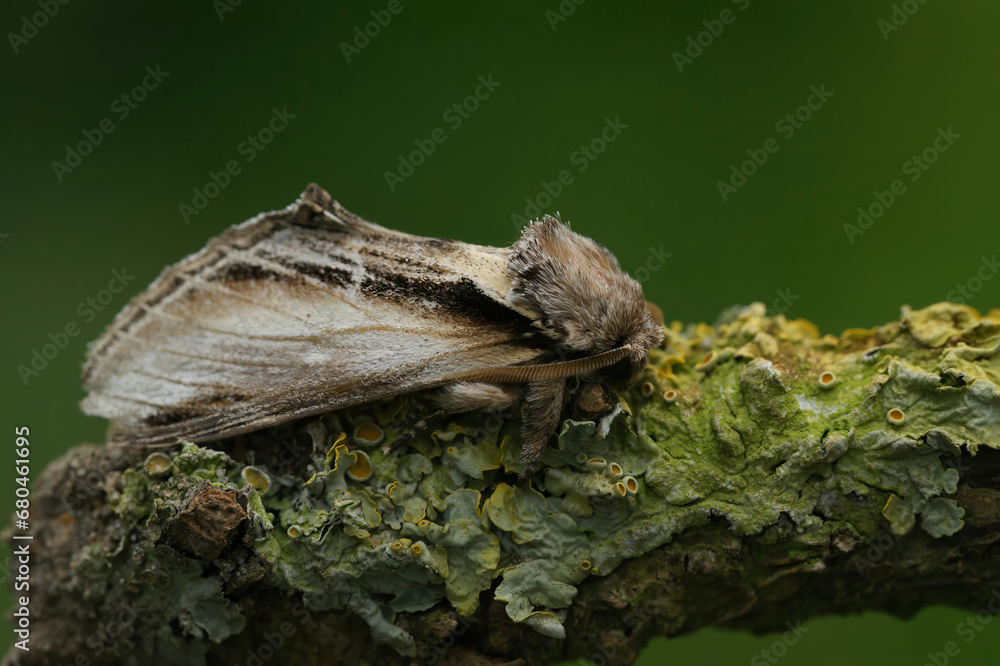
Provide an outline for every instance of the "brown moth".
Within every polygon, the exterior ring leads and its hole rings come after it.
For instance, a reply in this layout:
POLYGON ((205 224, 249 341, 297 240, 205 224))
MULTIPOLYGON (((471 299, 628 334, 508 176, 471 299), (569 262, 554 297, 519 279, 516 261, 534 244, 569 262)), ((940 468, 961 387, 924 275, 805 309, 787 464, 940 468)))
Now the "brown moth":
POLYGON ((642 374, 651 348, 660 344, 664 334, 647 309, 640 284, 621 271, 608 249, 547 216, 529 225, 510 248, 498 248, 400 233, 358 218, 313 183, 292 206, 252 218, 209 241, 204 249, 165 269, 146 291, 132 300, 90 349, 82 380, 89 393, 82 403, 84 412, 113 420, 112 442, 144 444, 210 441, 402 393, 426 391, 431 402, 447 412, 511 409, 524 401, 522 480, 532 473, 559 424, 569 377, 585 375, 609 385, 625 384, 642 374))

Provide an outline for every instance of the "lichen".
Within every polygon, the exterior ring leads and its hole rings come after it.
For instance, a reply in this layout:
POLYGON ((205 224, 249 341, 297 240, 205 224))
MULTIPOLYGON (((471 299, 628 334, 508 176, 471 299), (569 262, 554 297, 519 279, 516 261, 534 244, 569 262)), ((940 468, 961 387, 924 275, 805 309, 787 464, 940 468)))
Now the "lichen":
POLYGON ((948 461, 961 451, 1000 445, 1000 310, 983 317, 969 307, 941 303, 917 312, 904 308, 902 320, 875 329, 848 329, 841 337, 823 336, 808 322, 766 316, 761 304, 729 312, 716 327, 668 325, 663 347, 653 351, 643 381, 622 395, 622 404, 600 422, 566 420, 528 487, 510 485, 521 471, 518 419, 454 414, 390 454, 375 445, 397 439, 396 424, 421 406, 409 396, 335 413, 297 428, 307 430, 314 448, 303 474, 252 467, 220 451, 189 444, 171 459, 169 479, 127 470, 114 508, 126 523, 150 528, 132 556, 148 576, 169 582, 147 590, 151 604, 174 600, 165 613, 191 634, 217 641, 242 629, 242 615, 228 595, 256 574, 218 563, 234 556, 228 550, 211 563, 179 554, 171 528, 202 483, 225 492, 247 512, 237 546, 260 561, 258 583, 301 596, 309 609, 353 612, 369 623, 374 639, 415 655, 414 638, 395 621, 396 615, 448 604, 465 617, 474 613, 485 593, 505 603, 508 616, 549 636, 564 637, 563 621, 581 582, 669 542, 686 529, 721 517, 737 535, 760 535, 783 520, 792 524, 794 537, 808 543, 837 536, 868 540, 885 527, 903 535, 919 526, 935 538, 953 534, 963 527, 963 511, 953 499, 960 473, 948 461), (857 519, 832 498, 847 495, 865 498, 883 508, 884 526, 857 519), (266 488, 252 481, 266 475, 266 488))

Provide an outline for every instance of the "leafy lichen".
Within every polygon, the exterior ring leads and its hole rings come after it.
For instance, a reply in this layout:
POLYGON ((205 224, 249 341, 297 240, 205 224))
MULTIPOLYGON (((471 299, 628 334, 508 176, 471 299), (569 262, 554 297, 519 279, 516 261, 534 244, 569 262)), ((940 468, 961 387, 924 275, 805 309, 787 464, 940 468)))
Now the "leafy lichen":
MULTIPOLYGON (((810 323, 766 316, 760 304, 731 312, 714 327, 670 325, 662 348, 653 351, 642 386, 623 394, 622 404, 597 422, 567 419, 529 487, 516 488, 506 483, 520 472, 518 421, 456 414, 438 429, 420 434, 403 451, 387 454, 376 446, 397 436, 394 425, 415 403, 408 397, 330 414, 318 421, 294 426, 308 433, 313 452, 300 470, 267 470, 219 451, 189 444, 171 457, 168 476, 160 459, 152 476, 139 465, 125 472, 114 508, 126 524, 147 529, 131 555, 148 586, 142 597, 191 634, 217 641, 243 629, 243 618, 230 593, 254 583, 301 595, 308 609, 350 611, 365 619, 375 639, 414 655, 414 641, 394 617, 448 603, 461 615, 472 615, 489 589, 511 618, 550 636, 564 637, 563 621, 582 581, 667 543, 687 529, 721 516, 737 535, 760 535, 783 523, 804 543, 846 535, 864 541, 886 526, 899 535, 920 527, 935 538, 953 534, 963 527, 963 511, 953 499, 960 472, 947 462, 963 450, 1000 446, 1000 310, 983 317, 968 307, 942 303, 917 312, 904 308, 902 320, 869 330, 849 329, 841 337, 821 336, 810 323), (224 491, 246 514, 234 544, 210 563, 171 540, 172 526, 205 485, 224 491), (855 516, 838 497, 857 496, 883 505, 884 526, 855 516)), ((109 553, 81 554, 81 569, 96 579, 109 574, 94 563, 109 553)))

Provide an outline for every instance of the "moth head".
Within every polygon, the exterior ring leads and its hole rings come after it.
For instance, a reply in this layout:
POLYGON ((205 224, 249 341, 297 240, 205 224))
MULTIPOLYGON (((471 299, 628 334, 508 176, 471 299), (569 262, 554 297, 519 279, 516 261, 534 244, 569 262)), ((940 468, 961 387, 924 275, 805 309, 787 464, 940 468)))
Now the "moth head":
POLYGON ((558 351, 574 357, 596 354, 623 347, 629 351, 626 358, 602 372, 610 383, 626 383, 641 375, 647 362, 649 349, 660 344, 663 338, 662 330, 648 311, 641 285, 621 270, 617 260, 607 248, 591 239, 577 234, 551 216, 546 216, 527 227, 512 247, 508 265, 513 287, 507 297, 512 303, 532 310, 537 316, 536 325, 553 340, 558 351))

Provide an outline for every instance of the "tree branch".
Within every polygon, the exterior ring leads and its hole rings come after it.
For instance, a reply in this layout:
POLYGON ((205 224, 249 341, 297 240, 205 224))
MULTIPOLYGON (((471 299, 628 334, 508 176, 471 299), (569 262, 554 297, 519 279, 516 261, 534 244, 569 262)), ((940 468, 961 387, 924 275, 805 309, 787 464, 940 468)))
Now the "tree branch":
POLYGON ((217 443, 152 450, 83 446, 69 452, 43 472, 32 495, 33 575, 31 653, 12 650, 4 663, 69 664, 343 663, 538 664, 575 657, 609 665, 630 663, 650 638, 685 633, 707 625, 794 631, 797 622, 816 615, 878 609, 905 617, 932 603, 981 610, 1000 579, 1000 309, 983 317, 968 307, 940 303, 881 327, 822 337, 810 323, 765 316, 763 305, 728 312, 715 327, 671 325, 663 349, 653 350, 645 382, 617 397, 595 384, 576 385, 570 415, 529 488, 514 489, 520 446, 515 416, 455 414, 390 455, 379 449, 420 417, 423 407, 413 395, 217 443))

